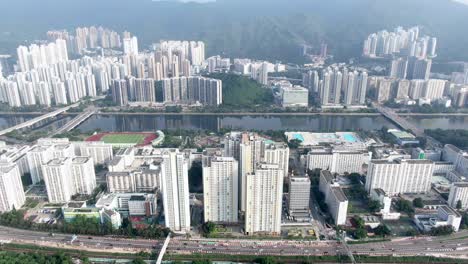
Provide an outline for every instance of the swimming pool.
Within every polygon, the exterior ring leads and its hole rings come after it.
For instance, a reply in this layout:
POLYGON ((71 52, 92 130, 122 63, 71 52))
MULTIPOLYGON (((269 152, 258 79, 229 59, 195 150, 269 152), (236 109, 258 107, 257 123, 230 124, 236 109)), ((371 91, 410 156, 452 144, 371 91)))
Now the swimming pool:
POLYGON ((353 134, 344 134, 343 138, 344 136, 344 139, 348 142, 357 142, 357 140, 353 134))
POLYGON ((304 139, 302 135, 300 134, 293 134, 293 138, 302 142, 304 141, 304 139))

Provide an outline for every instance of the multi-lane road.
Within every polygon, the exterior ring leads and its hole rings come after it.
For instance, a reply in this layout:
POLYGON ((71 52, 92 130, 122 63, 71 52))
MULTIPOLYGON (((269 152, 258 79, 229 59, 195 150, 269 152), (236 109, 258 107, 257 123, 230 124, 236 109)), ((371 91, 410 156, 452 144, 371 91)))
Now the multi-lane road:
MULTIPOLYGON (((167 248, 167 253, 182 254, 200 253, 205 254, 222 254, 233 255, 234 260, 236 255, 264 255, 303 256, 326 255, 345 255, 346 251, 341 243, 334 241, 297 241, 289 240, 211 239, 187 239, 183 237, 174 237, 170 242, 167 248)), ((154 251, 159 252, 163 244, 163 240, 129 239, 110 237, 86 236, 80 235, 70 244, 73 235, 67 234, 51 234, 43 232, 16 229, 0 226, 0 242, 9 243, 28 244, 61 248, 72 248, 81 250, 123 253, 145 251, 154 251)), ((421 237, 410 239, 395 239, 391 241, 360 244, 349 244, 350 251, 355 255, 427 256, 425 255, 468 258, 468 231, 462 231, 448 237, 421 237)))

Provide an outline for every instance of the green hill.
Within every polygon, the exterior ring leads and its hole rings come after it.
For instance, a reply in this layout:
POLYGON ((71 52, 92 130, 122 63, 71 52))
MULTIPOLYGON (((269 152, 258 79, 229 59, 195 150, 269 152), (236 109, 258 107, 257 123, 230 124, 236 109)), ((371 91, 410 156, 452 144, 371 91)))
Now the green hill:
POLYGON ((263 87, 258 83, 250 78, 233 74, 215 73, 217 74, 210 74, 208 77, 222 80, 223 84, 223 106, 227 108, 251 108, 257 106, 268 107, 273 105, 273 95, 271 90, 263 87))

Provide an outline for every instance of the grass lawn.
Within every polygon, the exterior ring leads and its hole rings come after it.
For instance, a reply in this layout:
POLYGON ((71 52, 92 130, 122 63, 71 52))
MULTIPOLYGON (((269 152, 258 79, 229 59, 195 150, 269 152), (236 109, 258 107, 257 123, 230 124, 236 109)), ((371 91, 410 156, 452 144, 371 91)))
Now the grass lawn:
POLYGON ((103 136, 102 139, 105 143, 114 144, 120 144, 118 143, 127 144, 142 144, 146 136, 147 135, 142 134, 109 134, 103 136))

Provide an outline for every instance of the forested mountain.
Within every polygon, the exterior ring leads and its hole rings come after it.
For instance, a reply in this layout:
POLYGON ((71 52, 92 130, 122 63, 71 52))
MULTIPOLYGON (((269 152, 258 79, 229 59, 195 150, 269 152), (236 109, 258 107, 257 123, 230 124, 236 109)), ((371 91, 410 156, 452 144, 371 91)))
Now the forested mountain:
POLYGON ((149 44, 160 39, 193 39, 206 41, 208 55, 221 53, 226 55, 288 61, 302 61, 302 44, 318 45, 322 42, 328 43, 330 52, 339 60, 343 60, 360 55, 363 40, 369 33, 384 29, 390 30, 399 25, 408 26, 421 25, 424 33, 439 37, 438 60, 468 60, 468 6, 449 0, 220 0, 208 3, 186 3, 171 1, 130 0, 0 0, 3 12, 0 18, 0 52, 11 51, 20 41, 44 38, 47 29, 71 29, 78 26, 102 25, 119 31, 128 30, 136 34, 141 44, 149 44))

